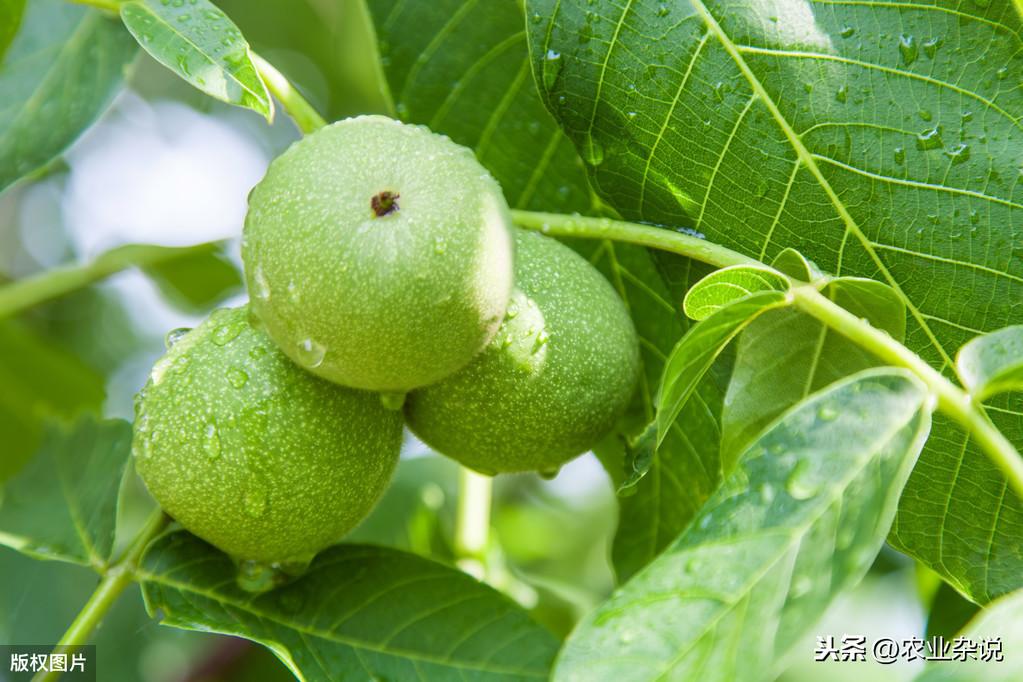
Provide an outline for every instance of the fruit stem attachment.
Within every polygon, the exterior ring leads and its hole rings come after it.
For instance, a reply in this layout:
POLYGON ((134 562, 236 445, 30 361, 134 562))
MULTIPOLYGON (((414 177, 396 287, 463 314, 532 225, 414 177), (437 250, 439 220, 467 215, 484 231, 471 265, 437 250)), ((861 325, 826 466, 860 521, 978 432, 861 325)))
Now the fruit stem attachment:
POLYGON ((294 87, 286 77, 282 74, 271 64, 255 53, 251 53, 252 60, 259 74, 267 86, 272 95, 276 98, 303 134, 308 134, 327 125, 326 121, 304 97, 294 87))
POLYGON ((457 565, 464 571, 480 579, 484 579, 486 572, 486 554, 489 542, 490 515, 492 494, 492 478, 475 472, 465 467, 459 467, 459 494, 456 515, 454 539, 454 547, 457 565))
MULTIPOLYGON (((69 654, 78 649, 106 614, 126 587, 134 581, 136 568, 145 549, 154 538, 162 532, 171 520, 158 508, 149 518, 139 533, 126 549, 123 554, 104 570, 103 578, 89 599, 58 643, 55 652, 69 654)), ((61 673, 52 671, 41 672, 33 678, 33 682, 45 682, 58 679, 61 673)))
MULTIPOLYGON (((792 287, 791 292, 793 305, 892 365, 910 370, 925 384, 937 401, 937 409, 959 424, 1003 474, 1017 495, 1023 499, 1023 459, 1013 445, 991 422, 982 406, 972 400, 971 396, 905 346, 830 300, 814 288, 788 278, 792 287)), ((512 212, 514 222, 521 227, 559 237, 607 239, 654 248, 684 256, 721 268, 736 265, 764 265, 758 261, 720 245, 692 235, 680 233, 670 228, 639 224, 605 218, 532 212, 516 210, 512 212)))

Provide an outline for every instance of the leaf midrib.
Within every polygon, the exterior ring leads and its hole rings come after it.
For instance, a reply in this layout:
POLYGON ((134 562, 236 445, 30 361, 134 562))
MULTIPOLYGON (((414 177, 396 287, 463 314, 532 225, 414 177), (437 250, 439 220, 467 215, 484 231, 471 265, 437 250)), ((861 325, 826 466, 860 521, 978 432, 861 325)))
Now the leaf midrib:
POLYGON ((725 32, 702 0, 691 0, 692 7, 700 14, 706 26, 716 37, 736 65, 756 96, 764 103, 772 117, 785 135, 801 163, 812 175, 825 192, 848 231, 854 235, 881 273, 902 299, 942 359, 943 369, 953 365, 953 361, 937 338, 920 311, 904 292, 857 223, 819 168, 813 154, 806 148, 801 139, 771 96, 740 53, 737 46, 725 32))

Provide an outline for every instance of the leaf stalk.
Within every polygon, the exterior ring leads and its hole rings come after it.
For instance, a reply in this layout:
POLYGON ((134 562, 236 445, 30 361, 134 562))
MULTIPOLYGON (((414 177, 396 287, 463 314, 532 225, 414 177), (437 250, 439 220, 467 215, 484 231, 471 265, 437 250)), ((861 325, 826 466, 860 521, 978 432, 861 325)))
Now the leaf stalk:
MULTIPOLYGON (((124 589, 134 581, 136 568, 145 549, 152 540, 164 530, 171 520, 158 508, 146 522, 142 529, 123 554, 105 569, 103 578, 91 596, 58 643, 56 651, 71 653, 81 646, 113 605, 124 589)), ((47 682, 58 679, 61 673, 50 671, 37 673, 32 682, 47 682)))
MULTIPOLYGON (((982 406, 972 400, 969 394, 953 383, 912 351, 885 333, 852 314, 820 293, 815 286, 797 282, 789 278, 792 285, 791 293, 793 305, 892 365, 911 370, 927 387, 936 399, 937 409, 956 422, 963 428, 1004 475, 1016 494, 1023 500, 1023 460, 1013 445, 991 422, 982 406)), ((516 210, 512 212, 515 223, 521 227, 560 237, 615 240, 663 250, 691 258, 720 268, 735 265, 764 265, 758 261, 720 245, 667 228, 612 219, 516 210)))

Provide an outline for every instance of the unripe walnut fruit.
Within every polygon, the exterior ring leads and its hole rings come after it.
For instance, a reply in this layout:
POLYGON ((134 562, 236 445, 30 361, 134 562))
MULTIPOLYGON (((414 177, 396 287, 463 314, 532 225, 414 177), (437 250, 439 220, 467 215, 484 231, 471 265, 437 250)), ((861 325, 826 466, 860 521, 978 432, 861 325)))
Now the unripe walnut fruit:
POLYGON ((592 447, 612 428, 630 400, 639 372, 638 340, 632 321, 620 298, 603 276, 579 255, 555 240, 536 233, 516 231, 515 289, 504 322, 492 342, 471 364, 443 381, 411 393, 406 404, 406 419, 413 432, 435 449, 483 473, 553 470, 592 447))
POLYGON ((309 371, 342 385, 379 391, 402 392, 437 381, 466 365, 492 339, 504 314, 512 282, 512 252, 509 211, 498 184, 467 149, 420 126, 406 125, 381 116, 365 116, 334 123, 300 140, 270 164, 266 175, 250 194, 242 251, 253 311, 282 350, 309 371))
POLYGON ((261 562, 301 562, 338 540, 366 516, 388 485, 402 444, 401 414, 384 408, 376 394, 338 386, 307 373, 290 361, 263 332, 249 326, 247 308, 219 310, 195 329, 180 337, 153 369, 150 379, 137 398, 133 448, 137 471, 162 508, 191 532, 237 558, 261 562))

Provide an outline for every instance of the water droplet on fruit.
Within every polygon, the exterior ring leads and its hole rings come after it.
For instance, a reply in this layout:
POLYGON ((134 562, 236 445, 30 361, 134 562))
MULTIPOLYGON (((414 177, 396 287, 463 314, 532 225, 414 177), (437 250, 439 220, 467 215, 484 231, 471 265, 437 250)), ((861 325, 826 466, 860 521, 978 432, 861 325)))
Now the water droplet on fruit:
POLYGON ((221 443, 218 431, 216 425, 211 422, 206 425, 203 437, 203 449, 207 456, 213 459, 219 458, 221 451, 221 443))
POLYGON ((175 344, 191 330, 191 328, 182 327, 171 330, 167 333, 164 340, 165 346, 169 351, 175 344))
POLYGON ((268 591, 275 586, 275 569, 268 563, 246 560, 239 563, 237 568, 236 583, 239 588, 247 592, 260 593, 268 591))
POLYGON ((260 483, 253 483, 248 487, 243 496, 243 506, 246 514, 256 518, 260 517, 265 513, 268 506, 268 495, 266 490, 260 483))
POLYGON ((560 467, 555 467, 551 468, 545 469, 538 471, 538 473, 543 479, 547 480, 551 480, 557 477, 560 471, 560 467))
POLYGON ((326 348, 322 345, 310 338, 306 338, 297 344, 297 358, 300 364, 308 368, 317 368, 322 364, 326 353, 326 348))
POLYGON ((249 376, 242 368, 232 367, 227 371, 227 377, 230 384, 236 389, 240 389, 247 383, 249 376))
POLYGON ((800 500, 805 500, 813 497, 818 493, 819 485, 813 479, 813 472, 809 463, 804 460, 800 460, 795 466, 790 473, 786 481, 786 491, 793 499, 800 500))
POLYGON ((447 245, 446 240, 442 237, 436 237, 434 244, 434 252, 439 255, 446 253, 447 245))
POLYGON ((239 336, 243 328, 242 324, 235 322, 222 325, 215 330, 212 336, 213 343, 220 346, 226 345, 239 336))
POLYGON ((271 296, 270 286, 262 266, 258 264, 254 269, 253 274, 253 289, 252 293, 255 298, 264 301, 268 301, 271 296))
POLYGON ((914 37, 904 34, 899 37, 899 50, 904 64, 908 66, 915 62, 918 56, 919 51, 918 46, 914 37))

